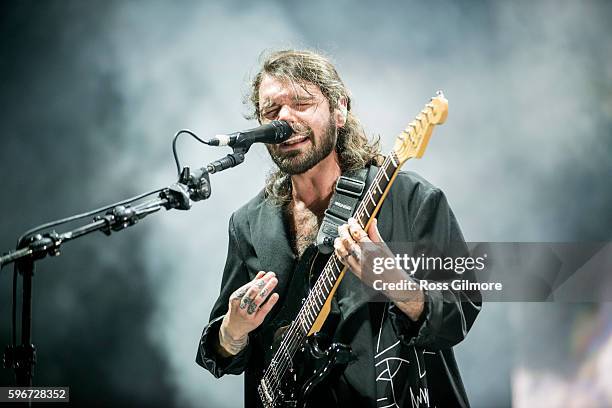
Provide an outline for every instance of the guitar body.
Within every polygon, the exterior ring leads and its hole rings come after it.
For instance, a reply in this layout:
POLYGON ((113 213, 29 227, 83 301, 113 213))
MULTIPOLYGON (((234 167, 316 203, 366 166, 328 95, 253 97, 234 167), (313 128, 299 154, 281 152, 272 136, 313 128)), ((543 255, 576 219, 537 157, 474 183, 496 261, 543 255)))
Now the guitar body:
MULTIPOLYGON (((322 332, 307 337, 294 355, 287 359, 288 363, 285 374, 280 377, 280 386, 273 390, 267 390, 268 395, 273 395, 274 403, 269 406, 263 398, 265 407, 295 407, 306 408, 318 406, 329 406, 329 401, 334 401, 335 397, 329 386, 334 381, 340 376, 346 367, 354 358, 348 345, 331 342, 331 334, 322 332)), ((263 344, 272 345, 265 351, 264 359, 266 366, 270 365, 274 356, 282 345, 290 326, 294 321, 305 301, 308 288, 312 282, 316 281, 318 274, 330 256, 321 254, 315 247, 311 247, 304 254, 297 266, 288 287, 287 293, 303 293, 304 297, 287 298, 282 307, 270 323, 257 335, 262 337, 263 344)), ((270 368, 274 370, 273 364, 270 368)))

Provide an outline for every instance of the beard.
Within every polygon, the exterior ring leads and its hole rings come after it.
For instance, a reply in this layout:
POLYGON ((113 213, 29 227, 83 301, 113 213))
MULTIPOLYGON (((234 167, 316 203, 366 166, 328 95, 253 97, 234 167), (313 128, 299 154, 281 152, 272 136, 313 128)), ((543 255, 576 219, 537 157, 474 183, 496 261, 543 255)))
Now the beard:
POLYGON ((312 168, 331 153, 335 146, 337 138, 337 130, 335 122, 331 116, 322 138, 319 144, 315 139, 313 130, 308 126, 297 124, 294 128, 296 134, 303 134, 311 141, 312 147, 305 151, 296 150, 292 151, 282 152, 277 145, 266 145, 271 158, 281 171, 290 175, 295 175, 304 173, 312 168))

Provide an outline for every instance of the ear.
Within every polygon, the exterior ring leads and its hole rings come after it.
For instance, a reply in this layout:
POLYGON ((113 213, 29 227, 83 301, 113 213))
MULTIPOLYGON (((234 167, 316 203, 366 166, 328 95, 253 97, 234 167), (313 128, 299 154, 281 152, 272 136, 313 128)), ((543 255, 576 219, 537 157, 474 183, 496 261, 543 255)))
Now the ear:
POLYGON ((348 115, 347 102, 347 97, 341 97, 338 101, 337 107, 334 111, 334 114, 336 123, 336 127, 340 128, 344 126, 346 123, 348 115))

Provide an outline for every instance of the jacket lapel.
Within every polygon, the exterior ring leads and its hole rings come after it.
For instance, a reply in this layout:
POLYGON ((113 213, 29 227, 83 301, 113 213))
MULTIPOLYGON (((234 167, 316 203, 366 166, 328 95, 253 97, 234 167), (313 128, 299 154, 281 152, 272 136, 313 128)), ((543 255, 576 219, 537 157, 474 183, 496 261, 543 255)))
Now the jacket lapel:
POLYGON ((296 257, 290 246, 290 241, 287 235, 281 207, 273 205, 265 199, 256 204, 256 208, 249 212, 249 223, 252 242, 259 265, 260 270, 270 271, 275 272, 279 282, 276 291, 282 296, 292 275, 296 260, 296 257))

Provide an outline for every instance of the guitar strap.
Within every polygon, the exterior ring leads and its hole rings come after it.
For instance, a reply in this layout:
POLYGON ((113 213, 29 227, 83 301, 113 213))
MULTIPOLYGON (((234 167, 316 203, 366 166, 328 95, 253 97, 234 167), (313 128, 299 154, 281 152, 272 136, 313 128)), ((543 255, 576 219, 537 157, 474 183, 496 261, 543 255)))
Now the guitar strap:
POLYGON ((339 177, 336 183, 336 187, 328 208, 325 212, 316 240, 316 245, 319 251, 324 254, 330 254, 334 249, 334 241, 338 236, 338 227, 347 223, 349 218, 353 215, 366 189, 366 181, 369 168, 364 168, 347 172, 339 177))

